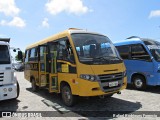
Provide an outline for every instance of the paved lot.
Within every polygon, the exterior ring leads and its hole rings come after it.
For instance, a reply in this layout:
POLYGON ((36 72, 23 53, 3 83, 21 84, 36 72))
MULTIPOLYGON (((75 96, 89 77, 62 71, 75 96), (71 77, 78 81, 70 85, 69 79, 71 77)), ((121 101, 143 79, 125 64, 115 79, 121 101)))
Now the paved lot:
MULTIPOLYGON (((80 101, 78 104, 71 108, 65 107, 62 102, 61 99, 60 95, 52 93, 48 93, 48 91, 46 90, 40 90, 37 92, 32 92, 30 83, 26 80, 24 79, 23 72, 16 72, 17 76, 20 86, 20 90, 21 90, 19 98, 17 100, 13 100, 1 101, 0 104, 0 111, 20 111, 24 112, 29 111, 45 111, 41 114, 44 116, 48 116, 48 117, 44 117, 40 119, 52 119, 53 116, 57 116, 56 120, 57 119, 88 119, 92 118, 97 119, 93 117, 101 117, 111 113, 106 111, 123 111, 124 114, 138 114, 140 113, 136 111, 148 111, 151 116, 154 112, 149 112, 152 111, 160 111, 160 87, 149 87, 147 91, 139 91, 135 90, 130 87, 127 89, 122 91, 122 94, 120 95, 115 94, 114 96, 108 99, 90 98, 86 98, 80 99, 80 101), (47 112, 50 111, 52 112, 47 112)), ((130 116, 129 118, 125 118, 122 116, 118 116, 118 112, 116 118, 112 118, 115 119, 137 119, 137 116, 130 116)), ((142 119, 159 119, 153 116, 148 117, 148 116, 144 118, 139 117, 142 119)), ((22 119, 35 119, 34 117, 30 118, 25 118, 25 117, 22 119)), ((21 119, 23 118, 15 117, 14 120, 17 119, 21 119)), ((146 112, 142 112, 142 114, 148 113, 146 112)), ((98 118, 101 119, 106 119, 104 118, 98 118)), ((8 118, 6 119, 10 119, 12 118, 8 118)), ((35 118, 37 119, 39 120, 39 118, 35 118)))

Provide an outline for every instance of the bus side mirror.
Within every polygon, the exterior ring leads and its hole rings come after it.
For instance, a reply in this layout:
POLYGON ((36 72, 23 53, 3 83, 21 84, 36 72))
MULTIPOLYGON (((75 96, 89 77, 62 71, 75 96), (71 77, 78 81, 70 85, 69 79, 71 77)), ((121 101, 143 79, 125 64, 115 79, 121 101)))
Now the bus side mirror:
POLYGON ((13 52, 16 52, 16 49, 13 49, 13 52))
POLYGON ((21 60, 22 60, 23 57, 22 52, 23 51, 18 51, 18 59, 21 60))
POLYGON ((155 58, 152 56, 151 59, 152 60, 155 58))

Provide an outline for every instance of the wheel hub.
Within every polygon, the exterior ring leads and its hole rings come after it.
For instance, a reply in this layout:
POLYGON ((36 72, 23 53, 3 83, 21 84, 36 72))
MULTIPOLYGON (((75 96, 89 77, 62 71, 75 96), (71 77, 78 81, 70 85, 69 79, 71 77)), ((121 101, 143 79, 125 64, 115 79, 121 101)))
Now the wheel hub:
POLYGON ((69 92, 67 90, 65 93, 66 99, 70 100, 71 97, 69 92))
POLYGON ((136 79, 135 82, 135 84, 137 88, 141 88, 143 84, 143 83, 141 79, 136 79))

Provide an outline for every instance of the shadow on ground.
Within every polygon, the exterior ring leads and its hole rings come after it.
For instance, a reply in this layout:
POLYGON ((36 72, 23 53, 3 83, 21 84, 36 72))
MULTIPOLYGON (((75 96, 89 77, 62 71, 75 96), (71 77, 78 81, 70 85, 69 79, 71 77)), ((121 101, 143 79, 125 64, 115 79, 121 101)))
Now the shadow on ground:
POLYGON ((17 99, 9 99, 11 100, 0 101, 0 111, 16 111, 18 108, 18 103, 21 102, 17 99))
POLYGON ((60 94, 50 93, 49 94, 47 90, 43 90, 41 89, 37 92, 32 92, 31 88, 27 88, 27 90, 31 92, 44 98, 42 101, 45 104, 49 107, 52 107, 58 111, 60 116, 65 116, 72 117, 76 116, 91 117, 113 117, 113 114, 128 114, 136 111, 142 107, 141 103, 137 102, 133 102, 116 98, 114 98, 114 96, 110 98, 106 98, 102 99, 98 97, 84 98, 80 98, 78 103, 75 106, 71 107, 66 107, 62 102, 60 94))
POLYGON ((2 116, 2 112, 12 112, 10 111, 14 112, 17 111, 18 107, 18 104, 20 101, 16 99, 8 99, 10 100, 0 101, 0 119, 2 116))

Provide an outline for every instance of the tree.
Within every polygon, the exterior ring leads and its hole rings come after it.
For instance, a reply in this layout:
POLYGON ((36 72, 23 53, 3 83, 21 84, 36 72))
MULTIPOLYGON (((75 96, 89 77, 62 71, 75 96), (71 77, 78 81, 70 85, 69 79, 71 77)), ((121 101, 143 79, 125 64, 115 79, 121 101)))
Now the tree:
MULTIPOLYGON (((16 56, 15 55, 15 60, 18 61, 19 61, 18 56, 18 52, 16 56)), ((22 52, 23 57, 24 59, 25 54, 26 53, 22 52)))

